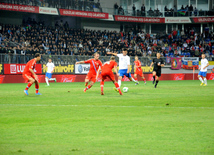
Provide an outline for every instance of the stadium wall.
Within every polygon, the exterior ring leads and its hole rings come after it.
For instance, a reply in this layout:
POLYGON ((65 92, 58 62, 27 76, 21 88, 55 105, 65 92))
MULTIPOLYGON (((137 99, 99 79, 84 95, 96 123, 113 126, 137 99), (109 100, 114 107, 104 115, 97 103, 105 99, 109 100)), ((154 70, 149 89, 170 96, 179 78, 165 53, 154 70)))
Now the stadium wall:
MULTIPOLYGON (((86 75, 66 74, 59 74, 57 75, 52 75, 54 76, 52 77, 57 79, 57 82, 84 82, 86 75)), ((175 74, 162 74, 162 77, 161 75, 160 80, 193 80, 193 74, 191 73, 179 73, 175 74)), ((24 80, 22 76, 23 75, 0 75, 0 84, 7 83, 25 83, 28 82, 24 80)), ((144 75, 147 81, 152 81, 153 79, 153 78, 152 74, 146 74, 144 75)), ((45 83, 45 75, 38 75, 39 81, 41 83, 45 83)), ((210 80, 214 80, 214 73, 208 73, 207 75, 207 79, 210 80)), ((194 74, 194 80, 198 80, 197 75, 198 74, 194 74)), ((129 81, 127 77, 126 77, 121 80, 123 81, 129 81)), ((100 76, 98 79, 98 82, 102 81, 101 80, 100 76)), ((143 79, 139 78, 138 77, 139 81, 143 81, 141 80, 143 79)), ((109 80, 110 79, 106 80, 109 81, 109 80)), ((132 75, 133 77, 133 74, 132 75)), ((117 81, 117 78, 116 79, 117 81)))

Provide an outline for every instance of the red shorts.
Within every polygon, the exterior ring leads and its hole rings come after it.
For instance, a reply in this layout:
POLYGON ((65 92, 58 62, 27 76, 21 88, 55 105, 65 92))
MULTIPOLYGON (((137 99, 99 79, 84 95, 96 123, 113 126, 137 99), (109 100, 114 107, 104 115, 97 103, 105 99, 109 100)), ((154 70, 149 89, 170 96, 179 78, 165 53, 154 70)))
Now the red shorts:
POLYGON ((36 79, 35 78, 32 74, 24 74, 22 75, 25 80, 28 81, 29 81, 30 78, 36 79))
POLYGON ((140 75, 142 78, 143 74, 142 69, 140 68, 136 68, 136 70, 134 74, 140 75))
POLYGON ((108 76, 110 80, 114 81, 115 79, 115 77, 112 71, 107 71, 109 72, 103 72, 101 73, 101 77, 104 81, 108 76))
POLYGON ((89 73, 88 73, 85 79, 89 79, 87 80, 94 82, 95 84, 96 80, 96 75, 89 73))

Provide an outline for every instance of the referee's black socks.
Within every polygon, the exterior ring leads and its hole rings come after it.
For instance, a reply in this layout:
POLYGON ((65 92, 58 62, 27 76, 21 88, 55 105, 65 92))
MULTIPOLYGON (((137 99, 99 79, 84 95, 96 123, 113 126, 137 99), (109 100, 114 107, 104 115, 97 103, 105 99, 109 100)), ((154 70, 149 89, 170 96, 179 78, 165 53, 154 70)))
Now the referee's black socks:
POLYGON ((153 81, 155 81, 155 76, 153 76, 153 81))
POLYGON ((157 86, 157 85, 159 81, 160 80, 156 80, 156 82, 155 86, 157 86))

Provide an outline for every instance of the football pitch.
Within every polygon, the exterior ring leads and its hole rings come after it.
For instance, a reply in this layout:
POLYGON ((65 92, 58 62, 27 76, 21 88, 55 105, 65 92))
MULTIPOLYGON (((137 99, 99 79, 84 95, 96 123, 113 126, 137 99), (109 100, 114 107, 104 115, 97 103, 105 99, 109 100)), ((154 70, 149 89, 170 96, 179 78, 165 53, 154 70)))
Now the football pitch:
POLYGON ((156 90, 150 80, 145 86, 142 81, 137 87, 131 82, 122 82, 122 87, 128 87, 129 91, 122 96, 113 90, 114 85, 110 82, 106 82, 104 86, 104 96, 100 96, 100 87, 98 82, 89 90, 85 94, 83 91, 84 87, 84 83, 50 83, 49 87, 45 86, 45 82, 40 84, 40 90, 41 96, 36 96, 34 85, 29 89, 29 96, 24 95, 23 91, 27 84, 0 84, 0 154, 4 155, 25 154, 36 155, 40 154, 49 155, 79 154, 86 155, 102 154, 106 155, 165 154, 214 154, 214 81, 208 81, 208 86, 205 87, 201 86, 199 81, 160 81, 156 90))

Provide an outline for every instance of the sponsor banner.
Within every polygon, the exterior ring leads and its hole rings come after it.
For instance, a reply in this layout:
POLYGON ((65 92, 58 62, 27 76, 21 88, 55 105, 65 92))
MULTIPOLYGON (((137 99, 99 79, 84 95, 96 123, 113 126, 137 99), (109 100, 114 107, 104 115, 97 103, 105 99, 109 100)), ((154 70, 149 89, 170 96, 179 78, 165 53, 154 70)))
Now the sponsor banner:
POLYGON ((191 23, 191 21, 189 17, 165 17, 165 23, 191 23))
MULTIPOLYGON (((67 74, 65 73, 69 74, 73 74, 74 72, 74 65, 55 65, 55 68, 53 72, 55 74, 67 74)), ((42 73, 46 73, 47 72, 47 68, 46 68, 42 70, 42 73)), ((47 64, 43 64, 43 69, 46 65, 47 64)))
MULTIPOLYGON (((57 82, 84 82, 86 75, 73 75, 65 74, 62 74, 58 75, 52 75, 54 76, 52 77, 57 79, 57 82)), ((193 80, 193 74, 191 73, 179 73, 177 74, 162 74, 160 78, 160 80, 193 80)), ((0 83, 25 83, 25 79, 21 76, 23 75, 0 75, 0 83)), ((151 74, 145 74, 144 76, 148 82, 153 80, 153 75, 151 74)), ((39 75, 39 82, 41 83, 45 83, 45 75, 39 75)), ((214 74, 212 73, 208 73, 207 75, 207 79, 210 80, 214 80, 214 74)), ((121 80, 124 81, 128 81, 130 80, 126 77, 125 77, 121 80)), ((198 80, 197 76, 199 75, 195 74, 194 75, 194 79, 197 80, 198 80)), ((142 81, 142 78, 139 78, 139 81, 142 81)), ((117 81, 117 76, 115 76, 115 77, 117 81)), ((110 81, 108 78, 106 81, 110 81)), ((54 82, 53 80, 53 84, 55 84, 54 82)), ((51 81, 48 82, 52 83, 51 81)), ((133 73, 132 76, 133 78, 133 73)))
POLYGON ((55 8, 41 7, 39 7, 39 13, 42 14, 56 15, 59 15, 58 10, 55 8))
POLYGON ((165 19, 163 18, 156 18, 144 17, 140 17, 126 16, 116 15, 114 16, 115 20, 116 21, 129 22, 133 22, 148 23, 165 23, 165 19))
POLYGON ((193 21, 191 22, 196 23, 205 23, 214 22, 214 17, 194 17, 190 19, 193 21))
POLYGON ((3 66, 4 65, 0 64, 0 74, 3 74, 3 66))
POLYGON ((15 4, 1 3, 0 4, 0 10, 16 11, 21 12, 26 12, 35 13, 39 13, 39 7, 35 6, 21 5, 15 4))
POLYGON ((106 19, 109 19, 109 15, 108 13, 96 12, 85 11, 73 10, 63 9, 59 9, 60 15, 67 16, 83 17, 90 18, 106 19))
POLYGON ((181 69, 181 58, 171 58, 171 69, 177 69, 175 70, 180 69, 181 69))
MULTIPOLYGON (((4 74, 22 74, 25 68, 26 64, 4 64, 4 74)), ((35 73, 37 74, 41 74, 42 72, 42 68, 41 64, 36 64, 36 66, 34 70, 35 73)))
POLYGON ((174 80, 184 80, 185 74, 179 73, 181 74, 174 74, 173 79, 174 80))
POLYGON ((87 74, 88 73, 90 68, 90 64, 76 64, 75 67, 75 74, 87 74))
POLYGON ((199 58, 197 57, 182 57, 182 62, 184 70, 185 69, 194 69, 192 68, 198 69, 199 62, 199 58))

